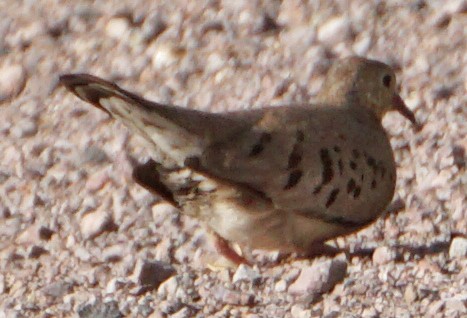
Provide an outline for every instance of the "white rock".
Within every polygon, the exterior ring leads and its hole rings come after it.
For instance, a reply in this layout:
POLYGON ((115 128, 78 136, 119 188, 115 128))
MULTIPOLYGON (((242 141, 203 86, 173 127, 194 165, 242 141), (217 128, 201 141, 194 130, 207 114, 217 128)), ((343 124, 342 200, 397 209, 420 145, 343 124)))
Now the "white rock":
POLYGON ((374 264, 385 264, 390 262, 395 259, 396 255, 395 251, 386 246, 381 246, 383 247, 378 247, 373 253, 372 259, 374 264))
POLYGON ((366 309, 362 312, 362 316, 360 317, 365 318, 378 317, 378 310, 377 312, 376 308, 371 307, 369 308, 364 308, 366 309))
POLYGON ((348 39, 350 32, 350 23, 348 19, 344 16, 341 16, 332 18, 321 26, 318 31, 318 41, 328 44, 337 44, 348 39))
POLYGON ((405 301, 409 304, 411 304, 418 298, 417 291, 413 285, 411 284, 407 286, 404 293, 404 297, 405 301))
POLYGON ((462 312, 466 313, 467 296, 457 295, 454 296, 445 300, 445 306, 447 310, 454 311, 462 313, 462 312))
POLYGON ((245 281, 250 282, 254 284, 258 283, 261 277, 261 275, 255 270, 250 267, 243 264, 240 264, 237 269, 232 279, 233 283, 236 283, 240 281, 245 281))
POLYGON ((279 37, 284 46, 294 50, 300 50, 304 51, 309 49, 312 45, 316 38, 316 30, 312 26, 306 25, 304 26, 298 26, 285 31, 280 33, 279 37))
POLYGON ((154 204, 152 208, 152 215, 155 222, 161 221, 167 217, 169 217, 173 215, 179 211, 172 205, 166 202, 161 202, 154 204))
POLYGON ((172 276, 160 285, 157 292, 159 296, 163 299, 165 299, 172 295, 172 298, 175 294, 179 285, 177 276, 172 276))
POLYGON ((105 292, 108 294, 112 294, 116 292, 116 291, 120 289, 124 286, 126 282, 125 279, 115 277, 111 279, 107 284, 105 292))
POLYGON ((310 267, 303 268, 298 278, 289 288, 289 293, 297 295, 324 293, 330 290, 345 277, 347 270, 347 263, 338 259, 335 259, 321 263, 314 264, 310 267))
POLYGON ((439 315, 443 309, 444 305, 444 301, 440 300, 436 300, 438 301, 431 302, 426 312, 428 317, 439 317, 439 315))
POLYGON ((450 1, 445 1, 445 3, 443 7, 442 6, 442 11, 446 12, 450 14, 465 13, 465 12, 467 9, 467 1, 463 0, 452 0, 450 1))
POLYGON ((92 256, 84 247, 78 246, 80 247, 75 247, 73 251, 74 251, 74 255, 80 260, 84 262, 89 262, 92 256))
POLYGON ((450 258, 462 258, 467 256, 467 239, 461 237, 457 237, 452 240, 449 251, 449 254, 450 258))
POLYGON ((291 314, 293 318, 305 318, 312 317, 311 310, 309 309, 305 309, 303 305, 298 304, 291 307, 291 314))
POLYGON ((115 262, 120 260, 123 258, 125 249, 123 245, 114 245, 105 248, 102 253, 103 260, 106 262, 115 262))
POLYGON ((28 137, 32 136, 36 134, 38 130, 38 127, 36 121, 29 118, 25 118, 18 121, 12 126, 10 130, 12 135, 17 138, 21 138, 28 137))
POLYGON ((0 274, 0 294, 1 294, 5 293, 6 289, 5 280, 5 276, 0 274))
POLYGON ((27 228, 19 235, 17 237, 15 241, 19 244, 26 244, 31 245, 39 241, 39 234, 37 225, 32 225, 27 228))
POLYGON ((364 34, 366 35, 363 35, 355 41, 352 47, 354 51, 357 55, 365 56, 370 48, 371 42, 371 36, 368 34, 364 34))
POLYGON ((110 181, 111 181, 110 178, 109 174, 107 170, 103 170, 105 171, 100 171, 95 173, 90 176, 89 177, 86 182, 86 189, 91 193, 92 193, 101 189, 110 181))
POLYGON ((83 216, 80 222, 80 229, 82 234, 85 239, 93 238, 101 234, 113 223, 111 215, 105 211, 95 211, 97 212, 88 213, 83 216))
POLYGON ((175 318, 187 318, 192 317, 192 315, 190 311, 187 307, 183 307, 182 309, 171 315, 170 316, 170 317, 175 318))
POLYGON ((226 60, 225 57, 217 53, 213 53, 208 56, 208 57, 206 61, 206 71, 210 73, 213 73, 218 71, 226 64, 226 60))
POLYGON ((152 57, 152 65, 157 69, 163 68, 169 66, 178 62, 184 56, 185 50, 173 44, 169 43, 164 43, 156 46, 155 51, 152 57))
POLYGON ((287 287, 287 282, 284 280, 279 280, 275 285, 274 290, 277 292, 282 292, 286 291, 287 287))
POLYGON ((0 102, 11 98, 15 96, 23 89, 25 84, 26 76, 23 66, 15 63, 10 65, 6 64, 0 67, 0 102))
POLYGON ((107 35, 112 38, 117 39, 121 39, 123 35, 124 35, 129 31, 130 27, 129 22, 126 18, 120 17, 118 18, 113 18, 108 21, 106 26, 105 29, 107 35))

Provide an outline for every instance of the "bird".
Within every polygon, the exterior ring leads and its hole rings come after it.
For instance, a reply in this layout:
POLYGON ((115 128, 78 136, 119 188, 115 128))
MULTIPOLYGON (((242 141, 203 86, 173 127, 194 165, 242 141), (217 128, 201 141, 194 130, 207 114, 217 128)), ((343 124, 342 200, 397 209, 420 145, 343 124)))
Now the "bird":
POLYGON ((95 106, 126 125, 132 132, 145 138, 151 158, 147 162, 137 164, 133 171, 133 178, 137 183, 177 208, 184 214, 197 219, 215 234, 218 251, 235 264, 248 263, 247 259, 232 249, 232 244, 253 249, 310 255, 334 253, 336 249, 325 243, 337 237, 347 235, 368 226, 381 216, 394 196, 396 181, 396 164, 388 135, 382 125, 384 114, 397 110, 417 128, 421 127, 398 93, 395 72, 390 66, 379 61, 353 55, 333 62, 315 99, 307 104, 297 104, 215 113, 149 101, 106 80, 87 74, 63 74, 58 81, 80 99, 95 106))

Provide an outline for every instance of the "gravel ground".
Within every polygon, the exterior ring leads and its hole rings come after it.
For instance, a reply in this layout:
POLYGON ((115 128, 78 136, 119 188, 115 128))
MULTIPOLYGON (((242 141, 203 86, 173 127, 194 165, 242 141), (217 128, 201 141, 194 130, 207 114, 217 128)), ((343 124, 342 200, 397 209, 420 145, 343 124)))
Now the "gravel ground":
POLYGON ((467 46, 467 1, 338 1, 228 1, 131 1, 1 0, 0 5, 0 251, 0 317, 328 317, 465 317, 467 302, 467 177, 465 170, 467 139, 467 46), (399 114, 390 114, 383 121, 389 132, 398 164, 398 184, 393 209, 400 211, 354 235, 333 241, 334 245, 367 252, 369 256, 282 260, 276 253, 249 252, 256 261, 255 267, 213 268, 218 260, 210 238, 197 222, 181 215, 131 181, 131 162, 147 159, 142 140, 129 134, 123 126, 56 86, 59 73, 87 72, 112 80, 151 99, 199 109, 217 111, 308 101, 318 89, 332 60, 355 53, 387 62, 396 67, 403 97, 425 127, 417 134, 399 114))

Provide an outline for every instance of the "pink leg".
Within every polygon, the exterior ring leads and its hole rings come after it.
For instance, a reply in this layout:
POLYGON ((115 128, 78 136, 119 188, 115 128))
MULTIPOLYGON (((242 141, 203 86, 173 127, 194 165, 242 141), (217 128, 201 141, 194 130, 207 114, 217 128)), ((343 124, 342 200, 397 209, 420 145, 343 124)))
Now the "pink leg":
POLYGON ((236 264, 237 265, 244 264, 249 265, 249 262, 243 257, 239 255, 232 249, 227 241, 223 238, 216 234, 214 234, 215 236, 215 245, 218 252, 220 253, 229 260, 236 264))

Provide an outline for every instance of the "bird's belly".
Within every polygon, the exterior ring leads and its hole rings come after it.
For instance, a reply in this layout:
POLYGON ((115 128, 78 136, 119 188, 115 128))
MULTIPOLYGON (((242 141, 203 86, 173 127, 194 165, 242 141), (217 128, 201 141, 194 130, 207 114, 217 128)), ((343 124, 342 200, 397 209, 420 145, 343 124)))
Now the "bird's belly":
POLYGON ((274 210, 273 208, 260 210, 248 210, 232 202, 224 201, 213 205, 212 217, 205 221, 212 230, 225 239, 232 242, 255 249, 270 250, 278 250, 284 252, 306 252, 314 242, 321 242, 333 237, 345 234, 349 232, 347 228, 337 224, 331 224, 318 219, 314 219, 302 216, 298 214, 287 211, 274 210))
POLYGON ((287 226, 286 213, 276 211, 272 208, 248 209, 239 205, 235 202, 224 201, 222 202, 217 202, 212 205, 212 216, 207 220, 205 220, 210 228, 226 240, 237 243, 243 246, 247 246, 254 249, 273 250, 291 250, 287 233, 287 226))

